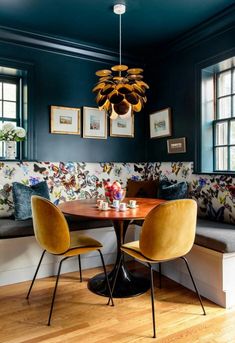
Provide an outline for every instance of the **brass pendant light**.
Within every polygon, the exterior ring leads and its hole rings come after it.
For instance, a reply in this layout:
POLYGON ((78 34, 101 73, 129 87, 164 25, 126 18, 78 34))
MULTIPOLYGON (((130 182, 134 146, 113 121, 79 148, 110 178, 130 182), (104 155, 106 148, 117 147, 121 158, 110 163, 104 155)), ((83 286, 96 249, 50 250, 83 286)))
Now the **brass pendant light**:
POLYGON ((123 4, 116 4, 113 9, 114 13, 119 15, 119 65, 114 66, 110 69, 97 70, 96 75, 100 78, 97 84, 92 91, 97 94, 96 96, 96 101, 100 110, 105 110, 111 119, 115 119, 119 116, 123 118, 129 117, 135 112, 140 112, 147 100, 145 93, 146 89, 149 89, 148 84, 143 81, 143 69, 139 68, 132 68, 128 69, 128 66, 122 65, 121 56, 121 15, 125 13, 127 7, 123 4))

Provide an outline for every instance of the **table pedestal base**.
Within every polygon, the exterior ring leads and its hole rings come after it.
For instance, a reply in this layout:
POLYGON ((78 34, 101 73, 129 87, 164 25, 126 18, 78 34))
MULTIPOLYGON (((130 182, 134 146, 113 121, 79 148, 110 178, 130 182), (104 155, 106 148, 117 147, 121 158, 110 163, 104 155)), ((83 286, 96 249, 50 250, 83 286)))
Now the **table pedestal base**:
MULTIPOLYGON (((123 298, 137 296, 146 292, 150 287, 150 280, 141 276, 136 272, 131 272, 126 268, 124 262, 120 268, 117 278, 115 289, 113 291, 113 298, 123 298)), ((89 290, 93 292, 102 296, 109 296, 109 294, 106 283, 104 273, 97 275, 88 281, 88 286, 89 290)), ((114 279, 116 272, 116 265, 114 268, 108 275, 111 287, 112 289, 114 279)))
MULTIPOLYGON (((150 287, 150 281, 142 276, 141 276, 136 272, 130 272, 126 266, 124 259, 122 257, 120 268, 118 273, 115 287, 113 291, 113 298, 123 298, 135 296, 145 293, 150 287)), ((116 262, 112 271, 108 275, 110 283, 112 289, 119 261, 123 253, 121 251, 121 246, 124 242, 126 231, 131 220, 114 220, 113 223, 117 239, 117 255, 116 262)), ((88 288, 93 292, 100 295, 109 297, 109 293, 107 287, 104 274, 99 274, 92 278, 88 283, 88 288)))

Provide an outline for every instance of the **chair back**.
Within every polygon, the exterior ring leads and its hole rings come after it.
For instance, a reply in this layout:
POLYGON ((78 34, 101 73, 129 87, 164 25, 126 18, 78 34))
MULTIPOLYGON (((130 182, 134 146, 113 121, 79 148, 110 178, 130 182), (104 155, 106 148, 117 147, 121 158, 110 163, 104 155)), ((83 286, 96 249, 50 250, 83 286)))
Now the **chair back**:
POLYGON ((148 258, 154 260, 159 260, 161 261, 168 260, 183 256, 190 251, 194 242, 196 229, 197 205, 195 201, 191 199, 183 199, 181 200, 176 200, 163 203, 156 207, 147 215, 142 228, 140 239, 140 249, 143 255, 148 258))
POLYGON ((70 235, 68 225, 66 220, 61 210, 48 200, 44 198, 39 196, 33 195, 31 198, 33 224, 35 236, 40 246, 44 249, 53 254, 61 254, 68 250, 70 246, 70 235))

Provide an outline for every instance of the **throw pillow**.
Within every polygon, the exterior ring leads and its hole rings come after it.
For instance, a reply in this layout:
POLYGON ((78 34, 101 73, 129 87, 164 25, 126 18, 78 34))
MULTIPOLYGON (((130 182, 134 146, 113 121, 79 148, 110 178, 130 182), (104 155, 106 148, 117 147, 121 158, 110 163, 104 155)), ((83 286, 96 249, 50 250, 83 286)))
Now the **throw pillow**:
POLYGON ((158 197, 161 199, 170 200, 174 200, 188 198, 188 183, 184 181, 177 183, 173 183, 167 180, 161 180, 159 183, 159 190, 158 197))
POLYGON ((39 183, 30 187, 18 182, 13 182, 12 193, 13 191, 13 198, 15 213, 15 219, 18 220, 24 220, 28 219, 32 217, 31 206, 31 196, 34 195, 38 195, 50 200, 49 192, 48 187, 46 181, 42 181, 44 182, 39 182, 39 183))
POLYGON ((140 197, 147 198, 156 198, 157 196, 158 184, 158 180, 136 181, 129 179, 127 183, 127 191, 126 196, 129 197, 135 197, 142 198, 140 197))

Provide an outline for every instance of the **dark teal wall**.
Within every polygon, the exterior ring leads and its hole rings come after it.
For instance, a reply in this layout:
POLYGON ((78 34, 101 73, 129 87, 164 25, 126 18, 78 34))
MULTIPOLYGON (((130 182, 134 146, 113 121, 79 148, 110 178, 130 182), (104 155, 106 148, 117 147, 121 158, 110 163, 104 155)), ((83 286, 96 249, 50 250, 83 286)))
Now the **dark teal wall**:
POLYGON ((127 162, 129 161, 145 161, 145 148, 144 144, 145 130, 144 114, 135 115, 135 138, 110 138, 108 129, 108 140, 86 139, 72 135, 49 134, 49 106, 54 105, 71 107, 96 106, 94 99, 94 95, 91 91, 94 85, 97 81, 95 74, 95 70, 107 68, 116 63, 116 62, 93 60, 79 58, 60 53, 44 51, 34 48, 1 42, 0 45, 0 58, 15 60, 14 66, 23 62, 31 63, 32 79, 29 83, 29 89, 31 93, 29 100, 30 110, 29 115, 35 135, 34 144, 35 154, 30 158, 45 161, 90 161, 88 162, 117 161, 127 162))
MULTIPOLYGON (((147 136, 147 144, 146 148, 147 160, 152 161, 193 161, 197 164, 199 157, 199 151, 200 142, 198 138, 200 126, 200 85, 198 77, 200 73, 200 66, 205 66, 213 64, 221 60, 228 58, 233 54, 232 50, 235 46, 235 29, 234 27, 219 34, 214 35, 182 51, 173 52, 161 60, 158 59, 161 51, 155 51, 156 58, 149 69, 149 76, 151 87, 148 110, 150 113, 170 106, 172 112, 173 132, 172 137, 150 140, 148 132, 147 136), (187 152, 182 154, 167 154, 167 138, 177 138, 179 137, 186 137, 187 141, 187 152)), ((162 52, 167 54, 167 50, 162 52)))

